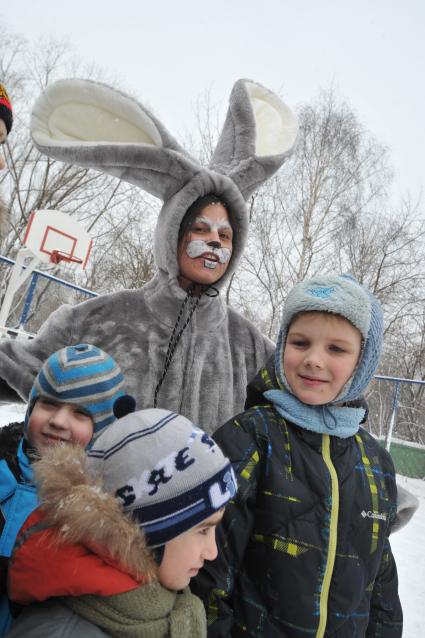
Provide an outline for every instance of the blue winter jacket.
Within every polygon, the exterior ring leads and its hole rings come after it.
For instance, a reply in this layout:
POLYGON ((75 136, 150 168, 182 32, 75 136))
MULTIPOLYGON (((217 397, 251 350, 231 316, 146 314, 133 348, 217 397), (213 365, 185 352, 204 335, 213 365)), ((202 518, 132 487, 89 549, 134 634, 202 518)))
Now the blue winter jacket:
POLYGON ((0 506, 1 510, 0 527, 1 532, 0 541, 1 580, 0 589, 0 637, 5 636, 12 622, 12 617, 10 613, 6 589, 7 568, 8 560, 11 556, 17 535, 22 525, 28 516, 38 505, 38 501, 36 489, 33 483, 33 474, 29 459, 24 450, 24 441, 22 437, 16 453, 16 462, 12 472, 10 461, 4 459, 0 460, 0 506))

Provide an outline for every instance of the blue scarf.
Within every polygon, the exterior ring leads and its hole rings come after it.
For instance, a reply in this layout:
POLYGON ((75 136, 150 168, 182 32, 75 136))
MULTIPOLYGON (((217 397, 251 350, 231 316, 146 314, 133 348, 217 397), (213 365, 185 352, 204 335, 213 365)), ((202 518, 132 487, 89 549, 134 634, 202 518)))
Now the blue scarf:
POLYGON ((295 424, 308 430, 318 433, 347 438, 357 433, 361 422, 365 414, 365 410, 362 408, 343 406, 336 406, 327 404, 323 405, 310 405, 303 403, 297 398, 289 392, 283 390, 276 389, 263 392, 263 396, 271 402, 282 417, 295 424))

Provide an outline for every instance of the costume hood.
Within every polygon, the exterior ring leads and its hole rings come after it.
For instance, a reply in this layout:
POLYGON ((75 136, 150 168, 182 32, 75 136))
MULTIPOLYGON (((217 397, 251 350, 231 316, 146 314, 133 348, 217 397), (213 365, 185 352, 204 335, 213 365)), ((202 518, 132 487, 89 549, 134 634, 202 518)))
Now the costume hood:
POLYGON ((106 85, 88 80, 68 79, 55 82, 44 91, 34 105, 31 123, 31 130, 35 146, 45 155, 72 164, 95 169, 136 185, 162 200, 164 204, 160 213, 155 236, 155 255, 157 266, 174 281, 178 274, 177 251, 178 231, 186 211, 200 197, 211 193, 222 197, 227 201, 234 232, 233 251, 229 267, 220 281, 220 286, 234 271, 245 246, 248 229, 248 217, 246 201, 256 188, 275 173, 291 153, 295 144, 298 128, 297 120, 288 107, 274 94, 259 84, 243 79, 236 82, 231 93, 228 114, 210 165, 204 168, 182 148, 157 118, 141 104, 129 96, 106 85))

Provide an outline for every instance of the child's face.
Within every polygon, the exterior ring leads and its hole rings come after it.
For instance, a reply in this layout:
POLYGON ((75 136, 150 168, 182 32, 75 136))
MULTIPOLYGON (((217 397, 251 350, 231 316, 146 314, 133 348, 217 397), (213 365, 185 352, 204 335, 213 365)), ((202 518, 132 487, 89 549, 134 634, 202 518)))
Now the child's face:
POLYGON ((322 405, 334 400, 340 393, 346 383, 354 372, 360 355, 362 338, 361 333, 348 321, 341 317, 320 312, 310 312, 302 314, 294 320, 289 329, 283 357, 283 364, 285 377, 294 395, 304 403, 311 405, 322 405))
POLYGON ((197 526, 166 543, 163 558, 159 570, 159 581, 166 588, 177 591, 187 587, 190 581, 202 567, 205 560, 214 560, 217 555, 217 549, 215 537, 215 530, 223 515, 224 508, 207 519, 203 521, 197 526))
POLYGON ((27 434, 27 438, 30 444, 41 454, 48 447, 55 444, 64 442, 69 443, 76 443, 86 447, 91 440, 93 433, 93 423, 92 418, 77 405, 69 403, 60 403, 44 398, 38 398, 34 406, 28 422, 27 434))

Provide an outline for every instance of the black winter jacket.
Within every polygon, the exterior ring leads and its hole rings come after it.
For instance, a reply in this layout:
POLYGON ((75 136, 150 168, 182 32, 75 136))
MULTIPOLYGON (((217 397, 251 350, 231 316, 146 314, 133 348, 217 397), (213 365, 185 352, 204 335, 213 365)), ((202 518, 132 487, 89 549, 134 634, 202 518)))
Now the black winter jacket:
MULTIPOLYGON (((362 428, 356 435, 346 439, 317 434, 287 422, 263 398, 263 404, 251 408, 228 422, 213 435, 224 452, 233 462, 239 485, 236 500, 227 506, 223 521, 217 530, 218 558, 205 566, 193 583, 192 590, 203 599, 207 609, 210 637, 222 637, 306 638, 329 636, 340 638, 397 638, 402 634, 402 614, 398 594, 397 573, 388 538, 395 515, 397 495, 393 463, 388 453, 362 428)), ((258 391, 273 388, 273 372, 264 368, 254 381, 248 396, 262 397, 258 391)))

